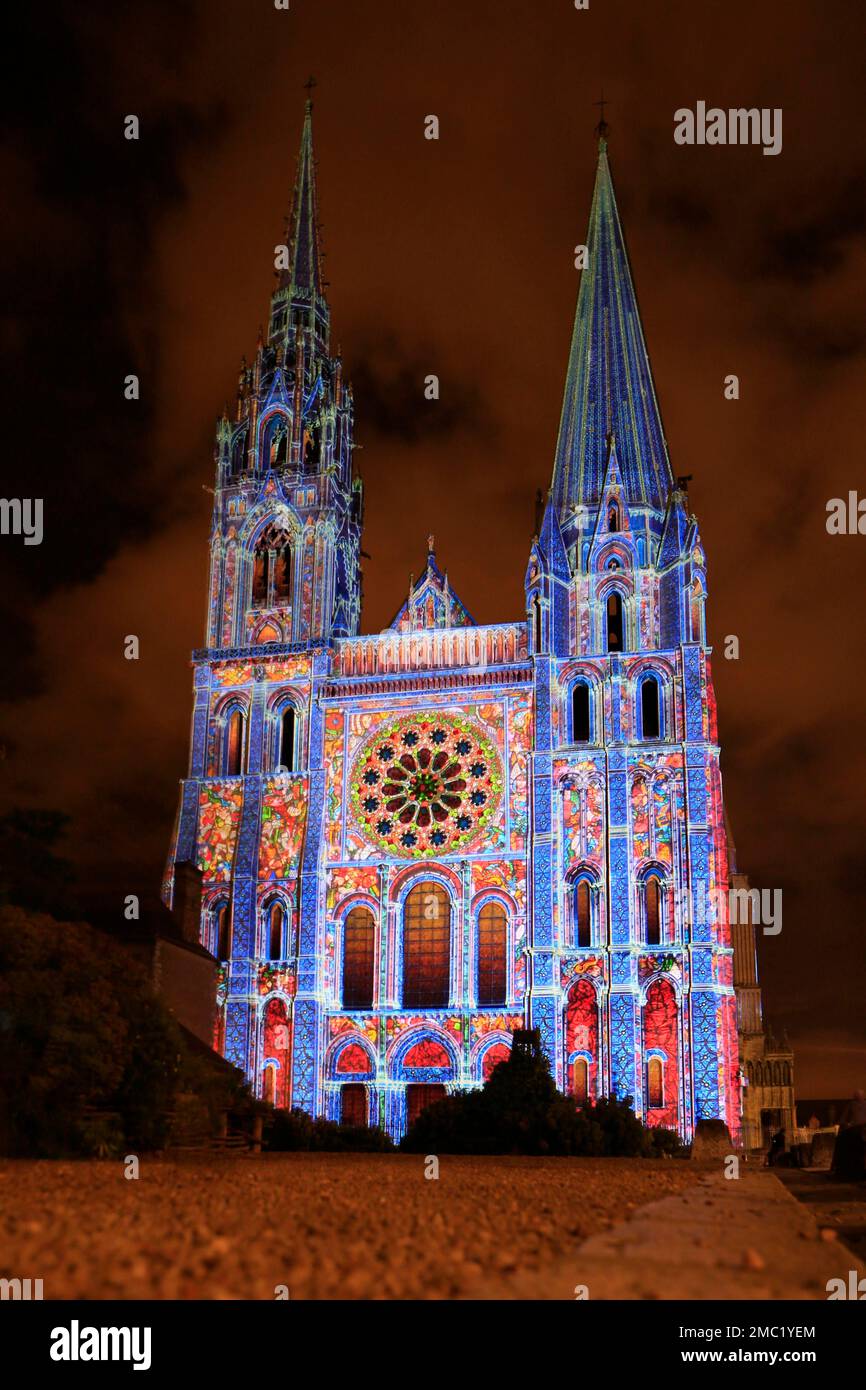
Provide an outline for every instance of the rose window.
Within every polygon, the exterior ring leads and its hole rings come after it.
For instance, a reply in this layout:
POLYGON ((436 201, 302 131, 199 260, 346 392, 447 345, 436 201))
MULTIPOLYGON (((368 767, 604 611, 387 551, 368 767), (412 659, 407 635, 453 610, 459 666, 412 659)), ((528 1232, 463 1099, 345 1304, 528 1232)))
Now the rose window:
POLYGON ((356 757, 351 780, 351 795, 356 817, 369 839, 390 852, 410 856, 451 853, 473 841, 498 807, 502 788, 501 764, 494 744, 484 727, 462 717, 421 718, 410 715, 379 729, 356 757))

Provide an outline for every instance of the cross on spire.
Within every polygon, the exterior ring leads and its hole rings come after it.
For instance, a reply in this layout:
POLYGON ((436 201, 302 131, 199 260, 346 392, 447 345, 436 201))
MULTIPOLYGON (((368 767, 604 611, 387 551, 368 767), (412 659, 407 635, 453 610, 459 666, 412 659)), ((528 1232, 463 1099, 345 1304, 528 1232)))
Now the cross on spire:
POLYGON ((312 94, 313 90, 317 85, 316 79, 311 75, 303 85, 308 94, 307 99, 307 105, 312 106, 312 94))
POLYGON ((605 138, 609 129, 608 124, 605 119, 605 106, 610 103, 604 97, 603 88, 602 86, 600 100, 592 104, 600 108, 600 119, 595 128, 595 133, 601 138, 605 138))

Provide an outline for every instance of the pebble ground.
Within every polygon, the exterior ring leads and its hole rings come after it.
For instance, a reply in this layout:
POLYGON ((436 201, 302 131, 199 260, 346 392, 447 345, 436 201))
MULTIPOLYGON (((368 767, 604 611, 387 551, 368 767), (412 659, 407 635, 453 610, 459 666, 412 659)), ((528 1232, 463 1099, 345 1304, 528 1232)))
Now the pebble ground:
POLYGON ((0 1162, 0 1276, 44 1279, 44 1298, 271 1299, 283 1284, 292 1299, 426 1299, 483 1296, 493 1284, 506 1296, 509 1282, 531 1289, 534 1273, 568 1257, 579 1242, 628 1217, 643 1205, 688 1190, 707 1169, 687 1161, 441 1157, 438 1180, 425 1178, 425 1159, 417 1155, 291 1155, 191 1157, 176 1161, 142 1158, 139 1179, 126 1179, 121 1162, 0 1162))

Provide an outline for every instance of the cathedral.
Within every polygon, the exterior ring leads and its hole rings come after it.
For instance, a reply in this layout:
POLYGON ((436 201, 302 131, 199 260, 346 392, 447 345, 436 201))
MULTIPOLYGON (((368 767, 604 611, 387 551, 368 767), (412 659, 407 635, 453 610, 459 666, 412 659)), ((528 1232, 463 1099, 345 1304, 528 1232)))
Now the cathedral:
POLYGON ((362 485, 353 468, 354 395, 331 345, 330 311, 321 266, 311 110, 307 102, 286 251, 253 363, 242 367, 234 416, 217 422, 206 646, 194 652, 192 741, 162 893, 171 906, 177 865, 196 864, 202 875, 201 942, 219 961, 215 1047, 245 1072, 255 1093, 273 1105, 384 1128, 397 1139, 425 1106, 451 1091, 481 1086, 521 1028, 537 1029, 556 1084, 580 1105, 605 1095, 629 1096, 644 1123, 675 1128, 687 1140, 701 1118, 721 1118, 739 1136, 740 1080, 731 936, 722 904, 729 873, 710 651, 706 639, 706 561, 696 519, 670 464, 608 160, 605 125, 599 128, 597 170, 550 486, 526 560, 524 613, 493 625, 477 625, 438 562, 431 536, 425 565, 384 632, 361 633, 362 485))

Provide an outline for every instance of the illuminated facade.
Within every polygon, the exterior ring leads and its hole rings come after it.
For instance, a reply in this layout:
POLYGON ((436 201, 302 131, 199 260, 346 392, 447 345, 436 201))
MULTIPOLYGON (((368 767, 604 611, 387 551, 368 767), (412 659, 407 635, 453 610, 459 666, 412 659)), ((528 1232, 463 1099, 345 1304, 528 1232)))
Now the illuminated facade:
POLYGON ((710 656, 705 639, 705 560, 695 519, 671 472, 602 138, 551 490, 527 561, 525 615, 496 625, 477 626, 440 569, 430 537, 426 567, 385 632, 360 636, 362 488, 352 468, 353 399, 330 347, 329 313, 321 273, 309 103, 295 184, 288 263, 273 296, 267 335, 241 373, 236 415, 218 423, 207 645, 195 653, 191 768, 184 782, 164 890, 170 901, 175 861, 195 861, 204 873, 202 940, 220 960, 218 1047, 277 1105, 384 1125, 396 1137, 421 1107, 443 1091, 479 1085, 508 1050, 514 1028, 537 1027, 559 1087, 581 1100, 613 1093, 632 1096, 638 1114, 689 1135, 699 1117, 723 1117, 736 1134, 740 1104, 731 943, 721 915, 693 907, 727 888, 727 862, 710 656))

